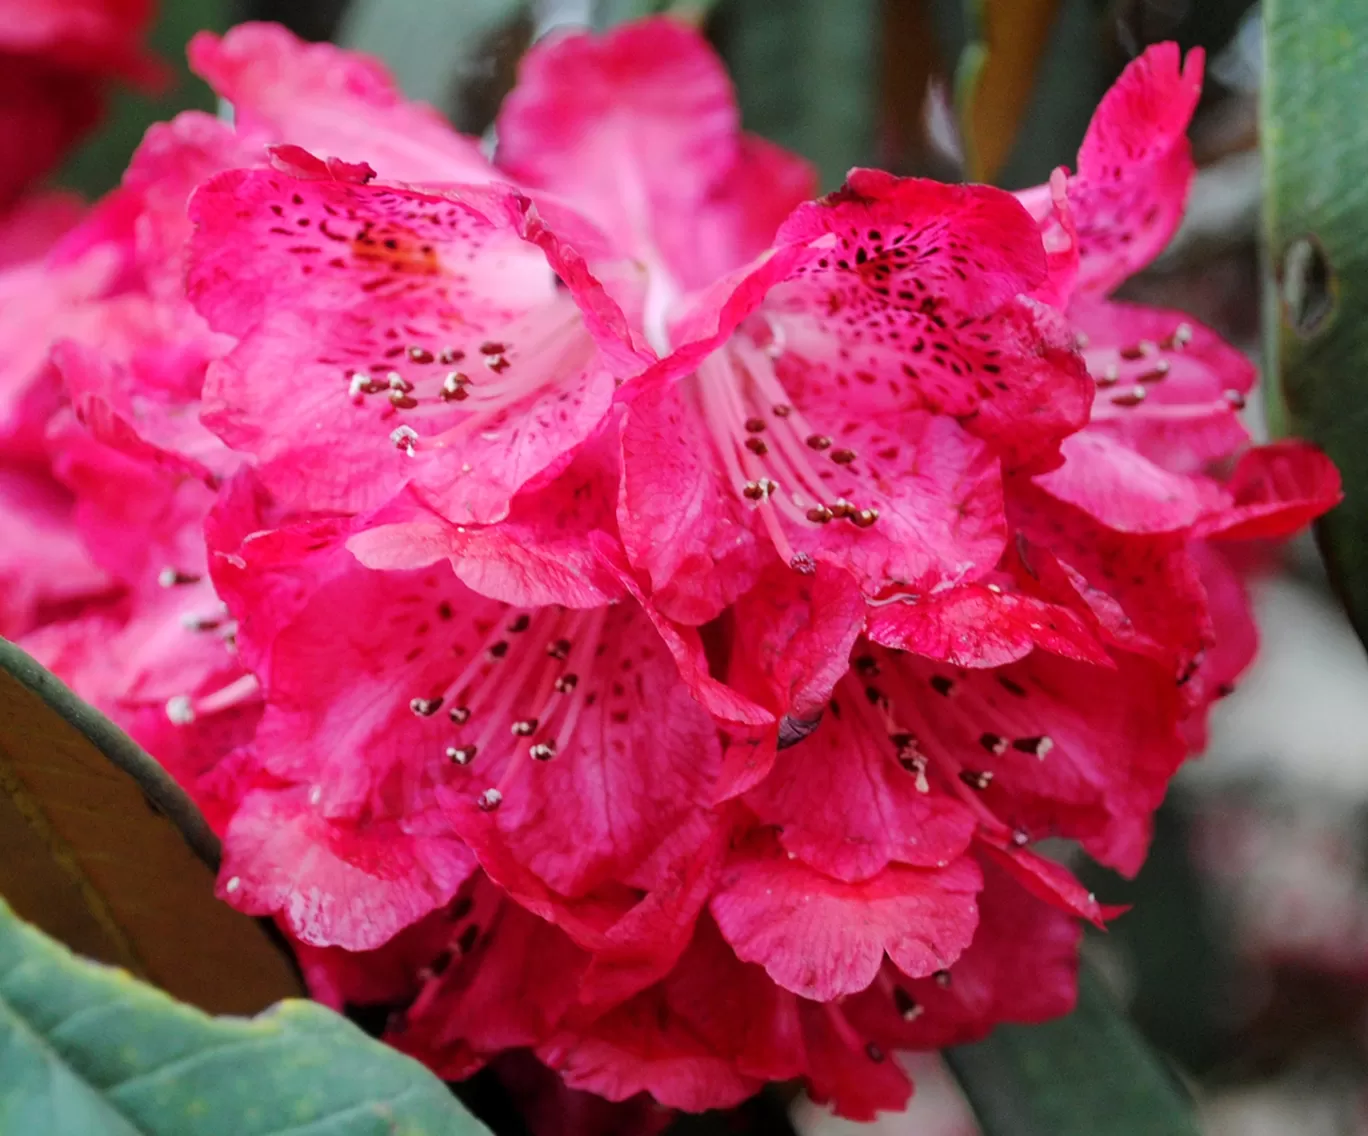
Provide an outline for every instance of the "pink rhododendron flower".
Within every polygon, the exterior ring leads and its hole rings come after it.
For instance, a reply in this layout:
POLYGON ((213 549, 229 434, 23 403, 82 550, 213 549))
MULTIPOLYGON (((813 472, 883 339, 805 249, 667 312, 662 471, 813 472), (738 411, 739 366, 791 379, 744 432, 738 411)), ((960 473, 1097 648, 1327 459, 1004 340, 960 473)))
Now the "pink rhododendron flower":
POLYGON ((1180 218, 1191 167, 1185 137, 1201 66, 1162 46, 1136 60, 1098 110, 1073 174, 1021 195, 854 170, 842 190, 813 201, 806 163, 744 133, 724 71, 698 33, 651 19, 602 36, 561 35, 534 46, 499 119, 494 164, 428 109, 405 102, 378 65, 260 24, 194 41, 192 63, 235 108, 235 127, 191 114, 149 132, 122 185, 44 257, 8 268, 0 285, 26 305, 0 333, 0 430, 26 469, 0 485, 0 513, 51 535, 10 566, 30 647, 140 738, 194 794, 223 838, 222 897, 285 928, 320 999, 395 1008, 385 1036, 450 1079, 526 1050, 573 1092, 620 1101, 644 1129, 669 1109, 731 1107, 772 1080, 803 1078, 812 1096, 857 1119, 903 1105, 912 1087, 891 1051, 972 1041, 1003 1021, 1043 1021, 1073 1004, 1080 920, 1103 923, 1109 911, 1034 843, 1060 837, 1126 873, 1139 869, 1168 779, 1202 739, 1207 711, 1252 657, 1253 631, 1230 546, 1286 536, 1338 499, 1338 477, 1319 452, 1298 442, 1251 448, 1237 411, 1254 378, 1243 357, 1182 315, 1113 301, 1107 294, 1160 250, 1180 218), (52 607, 87 593, 43 590, 45 568, 83 557, 100 598, 69 618, 52 607))

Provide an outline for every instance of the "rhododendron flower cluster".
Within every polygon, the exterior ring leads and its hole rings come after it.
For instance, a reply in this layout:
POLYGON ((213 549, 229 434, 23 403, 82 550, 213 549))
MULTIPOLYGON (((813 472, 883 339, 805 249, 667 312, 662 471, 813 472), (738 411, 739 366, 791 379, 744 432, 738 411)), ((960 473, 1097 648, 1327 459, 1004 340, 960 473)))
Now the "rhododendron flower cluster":
POLYGON ((287 930, 319 999, 393 1006, 387 1039, 454 1079, 513 1049, 529 1051, 573 1089, 687 1111, 733 1105, 772 1080, 793 1078, 852 1118, 901 1106, 911 1086, 891 1054, 980 1038, 998 1022, 1049 1019, 1073 1004, 1080 923, 1109 915, 1037 842, 1062 837, 1126 874, 1138 870, 1167 780, 1202 741, 1206 714, 1251 658, 1255 638, 1230 546, 1290 534, 1339 498, 1335 470, 1308 445, 1252 446, 1238 414, 1255 376, 1243 356, 1182 314, 1112 301, 1109 292, 1158 253, 1178 222, 1193 170, 1184 134, 1199 91, 1202 56, 1156 46, 1131 65, 1098 110, 1073 172, 1022 195, 854 170, 841 190, 818 199, 804 161, 742 131, 726 74, 698 34, 664 19, 602 35, 562 34, 533 46, 499 118, 493 162, 364 59, 257 24, 192 43, 191 63, 234 108, 234 126, 191 113, 150 131, 119 189, 47 253, 0 280, 29 306, 5 331, 0 426, 31 480, 4 492, 6 628, 133 732, 190 789, 223 839, 222 898, 287 930))

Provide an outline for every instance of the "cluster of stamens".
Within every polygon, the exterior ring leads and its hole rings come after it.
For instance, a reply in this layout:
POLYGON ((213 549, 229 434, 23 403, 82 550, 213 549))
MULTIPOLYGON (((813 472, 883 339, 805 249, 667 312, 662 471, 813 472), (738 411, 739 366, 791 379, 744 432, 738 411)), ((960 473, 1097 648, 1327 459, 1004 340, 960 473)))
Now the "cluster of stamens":
MULTIPOLYGON (((1177 325, 1171 334, 1159 341, 1145 339, 1121 347, 1117 353, 1120 362, 1111 362, 1093 371, 1098 389, 1110 390, 1109 403, 1121 408, 1135 407, 1144 403, 1152 386, 1168 377, 1172 368, 1170 362, 1161 356, 1163 352, 1180 352, 1191 343, 1195 335, 1193 326, 1185 322, 1177 325), (1123 376, 1123 364, 1145 364, 1145 368, 1137 374, 1123 376), (1124 377, 1129 385, 1116 389, 1124 377)), ((1242 409, 1246 403, 1242 392, 1232 389, 1224 392, 1224 400, 1235 409, 1242 409)), ((1085 333, 1079 333, 1075 339, 1080 350, 1088 349, 1090 342, 1085 333)))
MULTIPOLYGON (((408 706, 415 716, 427 719, 443 715, 459 735, 441 750, 446 763, 469 768, 483 752, 500 751, 499 734, 504 728, 512 738, 526 742, 525 756, 540 764, 553 760, 568 744, 582 710, 596 701, 594 693, 582 693, 579 669, 592 665, 599 643, 604 612, 568 612, 552 607, 533 614, 520 611, 491 628, 463 671, 438 695, 413 697, 408 706), (530 634, 546 636, 543 652, 528 644, 511 650, 514 638, 530 634), (533 713, 516 713, 518 703, 534 709, 533 713)), ((491 812, 501 805, 517 767, 511 760, 504 768, 498 784, 483 790, 475 800, 480 809, 491 812)))

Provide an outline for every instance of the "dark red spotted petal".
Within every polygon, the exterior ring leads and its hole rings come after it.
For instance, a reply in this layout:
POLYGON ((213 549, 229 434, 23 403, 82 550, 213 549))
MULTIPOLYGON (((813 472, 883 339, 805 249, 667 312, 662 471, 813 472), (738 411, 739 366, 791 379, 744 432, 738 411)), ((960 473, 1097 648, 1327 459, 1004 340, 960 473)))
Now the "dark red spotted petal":
POLYGON ((1184 59, 1174 42, 1150 46, 1140 57, 1131 62, 1096 109, 1078 156, 1078 172, 1069 185, 1069 198, 1075 215, 1080 249, 1079 291, 1104 294, 1149 263, 1165 246, 1180 222, 1194 170, 1186 130, 1201 93, 1204 59, 1202 48, 1193 49, 1184 59))

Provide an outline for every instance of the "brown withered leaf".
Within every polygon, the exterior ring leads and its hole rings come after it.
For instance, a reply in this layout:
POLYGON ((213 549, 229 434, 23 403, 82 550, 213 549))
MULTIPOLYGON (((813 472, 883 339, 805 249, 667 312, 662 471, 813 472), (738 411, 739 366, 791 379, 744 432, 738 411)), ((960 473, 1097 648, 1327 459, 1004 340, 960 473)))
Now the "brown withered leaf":
POLYGON ((213 896, 219 844, 193 803, 162 768, 126 734, 15 645, 0 638, 0 891, 17 913, 80 953, 127 969, 179 998, 214 1013, 252 1013, 303 990, 291 961, 264 924, 233 910, 213 896))

